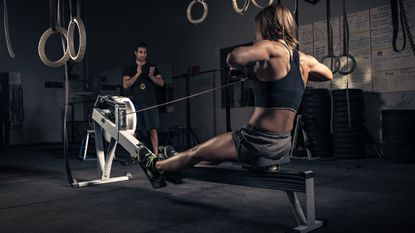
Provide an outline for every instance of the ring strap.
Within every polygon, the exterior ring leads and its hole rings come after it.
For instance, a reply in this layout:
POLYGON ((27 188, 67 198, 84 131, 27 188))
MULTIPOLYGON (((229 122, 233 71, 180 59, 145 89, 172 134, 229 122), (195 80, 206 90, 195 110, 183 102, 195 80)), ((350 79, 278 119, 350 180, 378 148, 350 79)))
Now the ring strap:
POLYGON ((57 0, 50 0, 49 2, 50 10, 49 8, 50 12, 50 26, 55 32, 56 22, 57 14, 56 16, 57 10, 57 0))
POLYGON ((399 0, 391 0, 391 12, 392 16, 393 36, 393 48, 395 52, 400 52, 404 50, 406 46, 406 33, 404 29, 404 24, 402 14, 402 5, 400 5, 401 14, 399 14, 398 6, 400 2, 397 1, 399 0), (397 46, 397 38, 399 31, 399 22, 400 20, 402 31, 403 39, 403 43, 401 48, 400 50, 397 46))
POLYGON ((336 69, 339 74, 343 75, 347 75, 351 73, 356 69, 357 63, 355 59, 349 52, 349 37, 350 39, 349 32, 348 19, 347 15, 346 6, 346 0, 342 0, 342 4, 343 10, 342 8, 343 14, 343 50, 342 54, 338 56, 336 65, 336 69), (343 71, 341 68, 341 58, 345 58, 344 57, 346 58, 346 64, 349 65, 349 60, 351 63, 350 68, 347 70, 343 71))
POLYGON ((327 29, 328 51, 328 55, 331 56, 333 55, 333 34, 331 22, 331 7, 330 0, 326 0, 326 21, 327 29))
POLYGON ((415 44, 410 30, 410 26, 406 15, 404 6, 402 0, 391 0, 391 11, 392 17, 393 35, 392 42, 393 48, 395 52, 400 52, 404 50, 406 46, 406 41, 408 38, 411 48, 412 52, 415 56, 415 44), (397 39, 399 31, 399 22, 400 22, 402 30, 403 42, 401 49, 400 50, 397 46, 397 39))
POLYGON ((343 10, 343 54, 349 54, 349 30, 348 19, 346 9, 346 5, 345 1, 347 0, 342 0, 343 10))
POLYGON ((77 6, 76 4, 77 8, 77 12, 76 16, 79 17, 81 17, 81 0, 77 0, 77 4, 76 2, 77 6))
POLYGON ((72 6, 73 8, 72 0, 69 0, 69 7, 70 21, 72 21, 73 17, 73 13, 72 6))
POLYGON ((333 32, 331 22, 331 4, 330 0, 326 0, 326 19, 327 39, 327 55, 320 59, 320 62, 326 65, 331 71, 334 75, 337 72, 336 65, 338 59, 335 55, 334 57, 333 46, 333 32), (323 62, 328 58, 330 58, 330 63, 331 64, 327 65, 323 62))

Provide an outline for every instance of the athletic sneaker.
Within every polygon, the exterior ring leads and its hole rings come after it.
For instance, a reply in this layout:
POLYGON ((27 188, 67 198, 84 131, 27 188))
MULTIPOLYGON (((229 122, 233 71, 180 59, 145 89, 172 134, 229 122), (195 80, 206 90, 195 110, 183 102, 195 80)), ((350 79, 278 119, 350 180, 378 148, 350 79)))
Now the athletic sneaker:
MULTIPOLYGON (((159 149, 158 159, 160 160, 164 160, 174 156, 175 155, 179 153, 174 149, 174 147, 170 145, 166 145, 168 146, 160 146, 159 149)), ((163 175, 167 181, 168 181, 175 184, 182 184, 183 182, 181 178, 181 173, 179 172, 165 172, 163 175)))
POLYGON ((157 156, 147 148, 145 147, 141 147, 139 153, 139 163, 142 168, 143 169, 145 174, 151 183, 154 189, 155 188, 159 188, 165 186, 166 186, 163 175, 156 169, 156 163, 158 160, 157 156))
POLYGON ((169 145, 165 146, 160 146, 159 149, 158 159, 167 159, 173 156, 178 153, 174 148, 173 146, 169 145))

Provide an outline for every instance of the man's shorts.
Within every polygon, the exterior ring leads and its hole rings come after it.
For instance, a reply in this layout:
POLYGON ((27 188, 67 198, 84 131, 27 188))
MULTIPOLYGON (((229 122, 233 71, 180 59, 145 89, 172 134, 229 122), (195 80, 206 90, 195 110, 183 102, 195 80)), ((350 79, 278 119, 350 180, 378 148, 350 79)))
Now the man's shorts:
POLYGON ((237 130, 232 133, 233 139, 238 156, 238 160, 243 163, 247 163, 251 164, 255 166, 263 167, 271 165, 273 161, 277 160, 284 156, 288 156, 290 152, 291 148, 291 133, 277 133, 256 128, 249 124, 237 130))
MULTIPOLYGON (((148 110, 136 113, 137 115, 137 121, 136 130, 146 129, 147 130, 154 129, 158 129, 160 125, 159 120, 159 115, 158 108, 154 108, 148 110)), ((136 111, 149 107, 153 106, 152 105, 142 104, 135 104, 136 111)))

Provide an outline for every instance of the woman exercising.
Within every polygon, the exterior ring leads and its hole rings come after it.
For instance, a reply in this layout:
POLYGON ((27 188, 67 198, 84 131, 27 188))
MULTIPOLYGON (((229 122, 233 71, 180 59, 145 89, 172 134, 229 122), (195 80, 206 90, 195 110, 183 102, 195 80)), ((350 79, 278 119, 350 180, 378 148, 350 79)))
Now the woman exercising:
POLYGON ((288 154, 291 148, 291 131, 293 127, 296 113, 300 105, 307 81, 327 81, 333 78, 332 73, 329 68, 319 62, 313 57, 300 52, 295 49, 298 43, 296 35, 296 25, 292 14, 288 8, 279 4, 273 4, 260 11, 255 17, 256 27, 256 44, 237 48, 228 54, 227 61, 230 68, 243 73, 247 72, 245 65, 252 62, 256 62, 256 78, 254 82, 255 109, 247 125, 233 132, 228 132, 212 138, 205 142, 186 151, 178 153, 170 157, 161 159, 154 154, 147 150, 140 151, 140 163, 149 179, 156 179, 163 176, 163 172, 176 172, 202 162, 218 163, 219 162, 236 160, 259 167, 265 167, 270 161, 279 159, 283 156, 288 154))

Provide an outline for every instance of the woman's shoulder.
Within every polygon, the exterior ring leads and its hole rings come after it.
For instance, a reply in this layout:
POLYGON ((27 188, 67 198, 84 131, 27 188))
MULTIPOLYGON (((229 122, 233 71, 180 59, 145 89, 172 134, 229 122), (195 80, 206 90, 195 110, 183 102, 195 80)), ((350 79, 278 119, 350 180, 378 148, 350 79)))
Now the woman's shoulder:
POLYGON ((303 63, 301 64, 309 66, 314 64, 319 61, 315 58, 311 55, 309 55, 300 51, 299 50, 300 63, 303 63))
POLYGON ((260 40, 255 43, 255 46, 264 47, 270 53, 271 57, 278 57, 285 56, 290 53, 289 52, 288 48, 282 43, 277 41, 269 40, 260 40))

